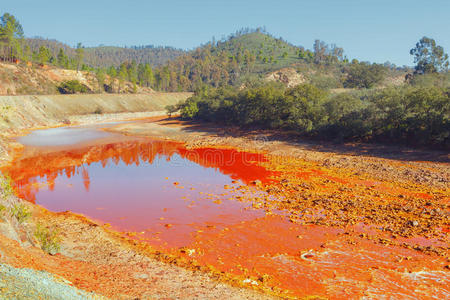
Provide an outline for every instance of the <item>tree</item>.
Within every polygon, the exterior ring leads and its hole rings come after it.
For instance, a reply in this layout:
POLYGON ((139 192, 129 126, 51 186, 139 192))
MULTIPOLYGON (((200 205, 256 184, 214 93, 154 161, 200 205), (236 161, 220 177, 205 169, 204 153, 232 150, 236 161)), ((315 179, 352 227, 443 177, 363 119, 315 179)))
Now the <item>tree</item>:
POLYGON ((386 69, 384 66, 377 64, 360 63, 356 62, 352 63, 352 64, 346 68, 347 77, 344 82, 344 87, 353 88, 370 88, 379 83, 384 79, 386 69))
POLYGON ((39 49, 38 56, 37 55, 38 61, 41 65, 45 65, 50 59, 51 58, 51 54, 49 49, 43 46, 42 45, 39 49))
POLYGON ((120 66, 119 70, 118 75, 119 82, 118 93, 120 93, 121 87, 122 84, 127 80, 128 76, 128 72, 127 68, 126 63, 122 63, 120 66))
POLYGON ((65 54, 63 49, 61 47, 57 55, 57 65, 61 67, 66 68, 68 67, 68 58, 65 54))
POLYGON ((0 19, 0 47, 3 59, 11 59, 18 58, 21 53, 21 42, 24 34, 23 29, 21 25, 16 18, 8 13, 5 13, 0 19))
POLYGON ((104 91, 105 90, 104 87, 106 76, 105 72, 103 68, 100 68, 96 70, 96 76, 98 83, 99 89, 100 91, 104 91))
POLYGON ((77 44, 76 53, 77 71, 77 73, 80 69, 80 67, 83 63, 84 55, 84 48, 81 43, 79 43, 77 44))
POLYGON ((414 63, 417 64, 415 68, 415 73, 421 74, 430 73, 434 73, 447 70, 449 65, 448 58, 448 54, 445 53, 443 47, 436 44, 435 40, 427 37, 423 37, 417 44, 416 42, 416 47, 410 50, 410 54, 414 56, 414 63))

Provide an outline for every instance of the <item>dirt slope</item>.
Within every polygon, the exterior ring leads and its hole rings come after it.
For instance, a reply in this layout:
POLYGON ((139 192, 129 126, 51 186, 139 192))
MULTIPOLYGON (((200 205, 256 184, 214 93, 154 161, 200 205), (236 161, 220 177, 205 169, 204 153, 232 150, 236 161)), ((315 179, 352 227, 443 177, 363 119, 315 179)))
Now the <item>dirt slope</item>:
MULTIPOLYGON (((22 64, 0 63, 0 95, 19 95, 42 94, 53 94, 57 93, 57 86, 62 82, 72 80, 77 80, 88 87, 88 89, 94 92, 104 92, 104 88, 100 86, 97 78, 94 73, 86 71, 80 71, 63 69, 50 66, 30 66, 22 64)), ((119 81, 116 79, 112 80, 109 76, 106 76, 104 83, 110 86, 116 93, 120 89, 121 93, 134 93, 134 85, 130 82, 125 82, 119 85, 119 81)), ((136 87, 136 93, 147 93, 152 92, 152 89, 140 87, 136 87)))
POLYGON ((266 75, 265 80, 269 82, 273 81, 278 82, 280 82, 284 84, 288 87, 293 87, 306 82, 306 80, 304 76, 296 71, 295 69, 291 68, 282 68, 282 69, 272 72, 266 75))

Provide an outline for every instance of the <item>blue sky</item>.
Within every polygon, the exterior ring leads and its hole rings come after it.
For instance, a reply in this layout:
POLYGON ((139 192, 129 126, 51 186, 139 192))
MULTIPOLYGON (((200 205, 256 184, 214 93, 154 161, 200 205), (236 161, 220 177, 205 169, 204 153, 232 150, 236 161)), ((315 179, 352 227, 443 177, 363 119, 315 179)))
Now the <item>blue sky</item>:
POLYGON ((265 26, 269 32, 294 44, 312 48, 313 41, 318 38, 330 44, 334 43, 344 48, 345 52, 349 57, 376 62, 390 61, 398 65, 412 65, 413 61, 408 52, 423 35, 432 37, 450 53, 450 0, 308 0, 278 0, 229 0, 225 1, 203 0, 120 0, 78 0, 74 1, 56 0, 3 0, 0 6, 0 13, 9 12, 16 16, 23 25, 26 37, 39 36, 58 40, 73 45, 81 41, 85 46, 108 45, 145 45, 149 44, 174 46, 178 48, 191 49, 210 40, 214 35, 217 40, 242 27, 252 27, 265 26))

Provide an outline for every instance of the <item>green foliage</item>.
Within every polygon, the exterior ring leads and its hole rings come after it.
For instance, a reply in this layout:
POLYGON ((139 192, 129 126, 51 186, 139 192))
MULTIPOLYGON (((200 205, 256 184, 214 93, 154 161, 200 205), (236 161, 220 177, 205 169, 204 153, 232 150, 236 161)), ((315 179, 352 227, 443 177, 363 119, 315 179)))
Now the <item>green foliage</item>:
POLYGON ((174 114, 179 111, 180 107, 181 106, 177 104, 175 105, 167 105, 165 108, 166 111, 168 116, 170 117, 174 114))
POLYGON ((64 48, 60 48, 57 57, 57 65, 63 68, 69 68, 69 59, 65 53, 63 49, 64 48))
POLYGON ((20 58, 22 55, 22 49, 21 45, 23 38, 23 29, 21 25, 17 19, 12 15, 8 13, 4 13, 0 19, 0 55, 4 60, 8 60, 13 61, 20 58))
POLYGON ((3 198, 7 198, 13 195, 14 195, 13 181, 12 180, 10 176, 6 175, 0 175, 0 185, 2 193, 3 198))
POLYGON ((448 56, 444 51, 443 47, 436 44, 435 40, 424 36, 416 45, 416 47, 410 50, 410 54, 414 56, 414 62, 417 64, 415 68, 415 72, 419 74, 433 73, 437 72, 446 71, 449 65, 448 56))
POLYGON ((79 71, 81 66, 83 65, 84 55, 84 48, 81 43, 78 43, 77 46, 76 51, 75 49, 76 54, 75 58, 77 65, 77 71, 79 71))
POLYGON ((192 99, 188 99, 183 106, 181 112, 181 117, 184 119, 193 119, 197 116, 199 109, 196 101, 192 99))
POLYGON ((28 220, 31 216, 31 213, 28 208, 24 204, 20 203, 19 204, 15 204, 11 209, 11 215, 17 220, 19 224, 21 224, 28 220))
POLYGON ((45 227, 38 222, 34 235, 39 242, 42 250, 51 255, 58 253, 60 251, 62 238, 61 238, 59 230, 55 228, 49 228, 45 227))
POLYGON ((37 55, 37 59, 41 65, 45 65, 50 59, 51 58, 51 54, 48 48, 43 46, 41 46, 37 55))
POLYGON ((5 206, 1 204, 0 205, 0 220, 4 220, 5 215, 4 217, 4 215, 7 209, 6 206, 5 206))
POLYGON ((409 83, 413 86, 418 87, 430 87, 449 88, 450 86, 450 72, 447 72, 443 73, 438 73, 418 74, 414 74, 411 79, 409 83))
POLYGON ((61 83, 58 87, 58 91, 62 94, 71 94, 82 93, 86 93, 90 92, 90 91, 87 86, 84 85, 77 80, 72 80, 61 83))
POLYGON ((184 103, 179 105, 182 118, 216 122, 232 125, 249 126, 256 126, 260 128, 275 128, 289 130, 294 130, 300 134, 322 138, 338 140, 372 140, 446 148, 450 148, 450 90, 436 87, 419 87, 389 88, 381 90, 364 90, 357 93, 344 93, 330 96, 323 90, 309 84, 304 84, 289 89, 273 84, 266 85, 239 90, 234 88, 200 89, 184 103))
POLYGON ((346 68, 347 77, 344 82, 344 87, 353 88, 370 88, 379 83, 383 80, 386 72, 386 68, 384 66, 377 64, 357 63, 353 63, 346 68))
POLYGON ((331 73, 331 70, 326 70, 330 72, 327 74, 317 74, 317 73, 310 76, 310 84, 311 84, 321 89, 327 90, 332 89, 340 88, 344 87, 339 77, 331 73))

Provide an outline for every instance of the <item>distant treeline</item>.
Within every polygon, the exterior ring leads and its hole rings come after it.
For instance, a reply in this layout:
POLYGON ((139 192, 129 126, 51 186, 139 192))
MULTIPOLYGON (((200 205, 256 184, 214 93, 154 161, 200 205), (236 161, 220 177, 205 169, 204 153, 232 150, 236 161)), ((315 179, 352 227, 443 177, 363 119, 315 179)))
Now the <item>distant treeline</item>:
POLYGON ((181 118, 221 123, 231 125, 269 129, 278 129, 296 132, 300 135, 338 141, 376 141, 431 146, 450 149, 450 89, 432 85, 412 84, 399 88, 391 88, 331 94, 310 84, 302 84, 296 87, 287 89, 281 85, 272 83, 256 87, 247 88, 240 90, 233 88, 201 89, 184 103, 166 108, 171 113, 180 110, 181 118))
MULTIPOLYGON (((165 47, 149 45, 144 46, 122 47, 109 46, 87 47, 84 48, 84 64, 93 68, 107 68, 111 66, 117 67, 124 62, 131 62, 133 61, 138 64, 149 64, 152 66, 157 66, 162 65, 175 58, 185 53, 185 51, 171 47, 165 47)), ((76 55, 76 49, 58 41, 39 38, 30 38, 25 40, 26 44, 30 46, 31 52, 38 52, 41 46, 48 48, 52 57, 56 58, 61 49, 63 49, 64 53, 69 58, 74 58, 76 55)))

